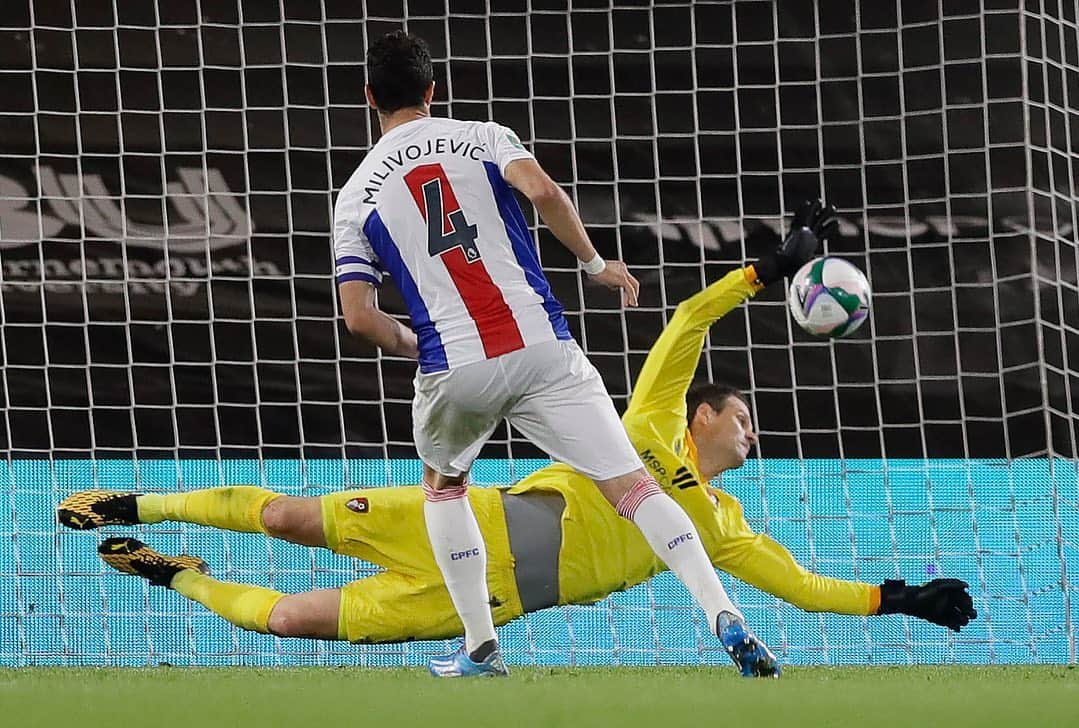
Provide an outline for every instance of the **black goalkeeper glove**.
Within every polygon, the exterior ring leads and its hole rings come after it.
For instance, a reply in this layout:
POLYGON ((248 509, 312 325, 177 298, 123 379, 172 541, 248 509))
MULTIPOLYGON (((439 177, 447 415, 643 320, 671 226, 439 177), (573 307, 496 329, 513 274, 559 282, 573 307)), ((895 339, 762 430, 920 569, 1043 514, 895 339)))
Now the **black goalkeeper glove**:
POLYGON ((903 580, 886 580, 881 587, 881 603, 877 614, 903 614, 920 618, 957 632, 978 616, 968 591, 968 584, 962 580, 950 578, 939 578, 918 586, 907 586, 903 580))
POLYGON ((820 199, 803 202, 794 215, 790 232, 773 253, 764 256, 754 264, 758 283, 764 286, 788 276, 792 276, 802 266, 813 258, 821 241, 834 234, 838 226, 838 217, 833 205, 822 206, 820 199))

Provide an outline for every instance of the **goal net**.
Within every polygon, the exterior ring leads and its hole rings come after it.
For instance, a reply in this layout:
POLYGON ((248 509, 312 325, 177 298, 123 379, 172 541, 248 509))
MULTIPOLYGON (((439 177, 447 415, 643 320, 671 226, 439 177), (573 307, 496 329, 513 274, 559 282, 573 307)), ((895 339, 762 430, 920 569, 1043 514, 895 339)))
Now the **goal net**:
MULTIPOLYGON (((446 644, 363 646, 275 638, 243 632, 175 594, 111 572, 95 556, 98 535, 60 530, 54 519, 58 500, 89 487, 162 492, 250 482, 293 495, 321 495, 344 487, 413 485, 420 479, 409 423, 414 362, 393 358, 348 335, 338 315, 329 232, 334 197, 379 133, 363 98, 364 50, 369 39, 401 26, 428 39, 436 60, 435 115, 499 121, 514 128, 575 200, 602 255, 627 261, 642 282, 641 307, 623 311, 608 292, 584 286, 575 261, 542 228, 535 231, 543 263, 576 335, 622 408, 648 349, 680 300, 768 250, 799 201, 824 194, 841 209, 841 230, 826 248, 864 269, 874 289, 872 320, 848 341, 814 340, 792 326, 778 285, 713 326, 698 375, 747 390, 760 436, 758 454, 721 484, 741 501, 751 526, 776 538, 812 571, 871 582, 957 577, 968 580, 980 617, 960 634, 902 617, 860 618, 809 614, 726 576, 722 577, 754 628, 786 664, 1074 662, 1075 576, 1079 567, 1076 462, 1079 311, 1075 226, 1079 144, 1079 32, 1074 4, 1052 0, 921 3, 610 3, 606 0, 473 2, 401 1, 90 3, 40 0, 7 4, 0 25, 0 434, 0 665, 281 664, 417 665, 446 644)), ((668 574, 592 606, 548 609, 502 628, 508 659, 517 664, 707 664, 727 661, 682 587, 668 574)), ((369 564, 258 537, 172 524, 137 532, 158 549, 201 554, 219 577, 293 591, 336 586, 374 571, 369 564)), ((543 454, 508 429, 500 429, 483 453, 474 478, 480 484, 510 483, 543 465, 543 454)), ((395 315, 406 309, 390 285, 380 303, 395 315)))

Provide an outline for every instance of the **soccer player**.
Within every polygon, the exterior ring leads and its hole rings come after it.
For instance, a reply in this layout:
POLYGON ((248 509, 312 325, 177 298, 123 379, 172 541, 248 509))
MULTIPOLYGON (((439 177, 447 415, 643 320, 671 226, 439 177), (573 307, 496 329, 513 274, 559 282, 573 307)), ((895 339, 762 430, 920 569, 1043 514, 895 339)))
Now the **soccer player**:
MULTIPOLYGON (((201 558, 165 556, 132 538, 108 538, 98 550, 113 567, 178 591, 241 627, 275 635, 376 643, 453 637, 463 632, 419 519, 425 501, 421 487, 369 488, 314 498, 283 496, 262 488, 238 486, 164 495, 87 491, 68 497, 59 507, 60 522, 79 530, 121 524, 180 521, 246 532, 258 532, 304 545, 323 547, 382 566, 383 572, 334 589, 287 595, 262 587, 218 581, 207 575, 201 558)), ((919 587, 888 579, 881 585, 835 579, 805 571, 782 545, 748 527, 738 500, 709 484, 724 472, 741 466, 757 440, 746 399, 736 388, 706 383, 690 387, 709 326, 770 282, 780 280, 816 249, 796 251, 789 236, 776 254, 730 274, 681 303, 645 361, 622 422, 636 448, 663 488, 691 517, 714 567, 804 609, 854 615, 908 614, 958 631, 977 616, 965 582, 941 577, 919 587)), ((555 605, 591 603, 642 582, 665 568, 639 531, 625 521, 584 476, 563 464, 550 465, 508 488, 470 488, 468 494, 490 553, 487 575, 495 624, 504 624, 522 614, 555 605)), ((768 661, 735 660, 745 675, 776 675, 779 669, 768 661)), ((798 212, 795 231, 814 218, 822 235, 831 223, 813 205, 798 212)))
POLYGON ((553 458, 588 476, 620 515, 634 523, 654 550, 689 589, 720 639, 751 655, 758 651, 711 565, 691 521, 646 470, 627 437, 600 376, 571 337, 567 323, 543 273, 514 189, 528 197, 551 232, 578 258, 591 280, 621 291, 624 304, 635 305, 639 285, 621 262, 605 262, 596 252, 571 201, 509 129, 496 123, 467 122, 430 117, 434 86, 430 54, 423 40, 401 31, 385 34, 368 48, 366 98, 378 114, 382 135, 344 186, 335 205, 333 230, 339 296, 347 329, 393 354, 419 358, 413 402, 414 442, 424 466, 424 520, 438 568, 464 626, 465 642, 459 651, 430 661, 432 674, 443 676, 507 673, 499 652, 486 579, 488 554, 466 487, 470 466, 497 425, 505 419, 553 458), (409 310, 411 329, 377 309, 376 290, 386 273, 393 278, 409 310))

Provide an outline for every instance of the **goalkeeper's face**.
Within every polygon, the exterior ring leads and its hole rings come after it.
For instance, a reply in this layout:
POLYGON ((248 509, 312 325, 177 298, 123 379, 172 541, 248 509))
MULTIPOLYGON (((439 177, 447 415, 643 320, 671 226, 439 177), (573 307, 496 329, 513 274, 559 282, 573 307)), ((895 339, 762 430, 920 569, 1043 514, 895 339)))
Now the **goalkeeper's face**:
POLYGON ((700 460, 714 463, 719 468, 717 473, 701 474, 711 477, 725 470, 741 467, 758 439, 753 427, 752 420, 748 406, 738 397, 730 396, 725 400, 723 408, 718 412, 705 402, 699 409, 696 418, 697 426, 694 439, 700 453, 708 456, 700 460))

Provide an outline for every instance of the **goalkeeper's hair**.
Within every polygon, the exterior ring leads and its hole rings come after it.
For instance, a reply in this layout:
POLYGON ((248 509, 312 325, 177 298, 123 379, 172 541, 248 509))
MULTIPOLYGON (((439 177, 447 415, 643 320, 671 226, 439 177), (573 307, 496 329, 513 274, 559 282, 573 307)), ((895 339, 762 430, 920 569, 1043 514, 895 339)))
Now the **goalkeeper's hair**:
POLYGON ((702 383, 691 387, 686 395, 687 407, 687 425, 691 423, 700 404, 705 403, 709 404, 715 411, 719 412, 726 406, 728 398, 734 397, 740 400, 749 407, 749 402, 746 396, 737 388, 728 384, 702 383))
POLYGON ((423 103, 424 95, 433 80, 433 69, 429 47, 423 39, 399 29, 384 35, 373 43, 367 50, 366 59, 367 82, 380 112, 387 114, 403 108, 418 106, 423 103))

